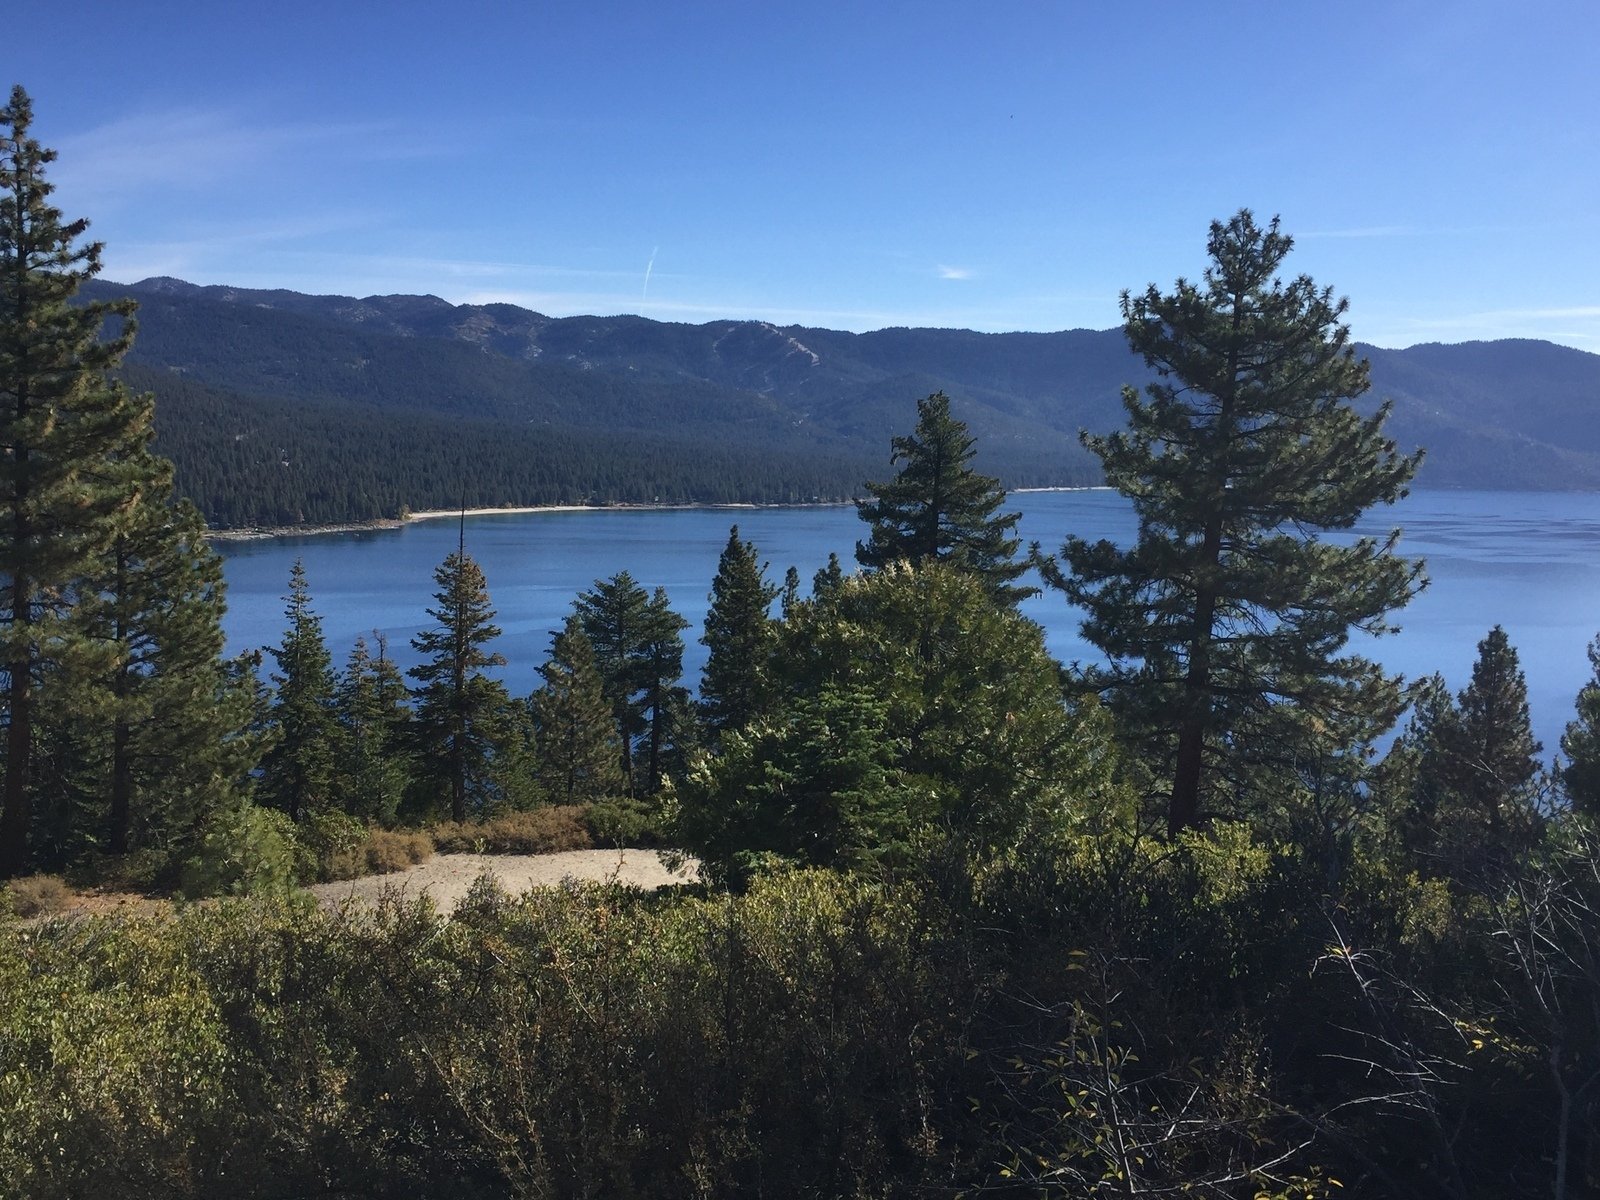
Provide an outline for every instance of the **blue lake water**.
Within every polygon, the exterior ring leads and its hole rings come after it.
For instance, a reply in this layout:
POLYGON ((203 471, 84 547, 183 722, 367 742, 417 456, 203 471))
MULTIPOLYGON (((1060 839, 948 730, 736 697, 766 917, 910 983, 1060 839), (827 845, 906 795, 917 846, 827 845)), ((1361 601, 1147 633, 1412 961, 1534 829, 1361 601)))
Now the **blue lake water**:
MULTIPOLYGON (((1380 534, 1397 525, 1404 529, 1401 552, 1425 558, 1432 585, 1396 618, 1402 631, 1363 648, 1408 677, 1439 670, 1456 689, 1466 685, 1478 640, 1497 622, 1505 627, 1527 673, 1535 731, 1552 755, 1578 689, 1591 675, 1584 648, 1600 629, 1600 494, 1429 491, 1375 515, 1355 532, 1380 534)), ((776 582, 791 564, 800 570, 804 594, 814 571, 836 552, 848 571, 862 527, 850 506, 746 509, 606 510, 477 516, 466 519, 467 550, 484 569, 503 634, 497 646, 509 661, 502 675, 515 692, 531 691, 550 643, 578 592, 625 569, 648 588, 665 587, 676 610, 691 622, 687 669, 697 672, 705 654, 697 642, 712 577, 731 523, 756 544, 776 582)), ((427 622, 435 568, 457 545, 458 521, 419 521, 398 529, 221 543, 230 600, 226 625, 231 652, 277 644, 285 627, 283 598, 293 560, 302 558, 327 641, 340 662, 358 635, 382 632, 401 666, 415 664, 410 638, 427 622)), ((1009 507, 1022 513, 1021 534, 1055 550, 1066 534, 1128 542, 1136 531, 1129 503, 1110 490, 1013 493, 1009 507)), ((1096 653, 1078 635, 1078 614, 1053 592, 1028 602, 1023 611, 1045 627, 1052 652, 1065 661, 1091 661, 1096 653)))

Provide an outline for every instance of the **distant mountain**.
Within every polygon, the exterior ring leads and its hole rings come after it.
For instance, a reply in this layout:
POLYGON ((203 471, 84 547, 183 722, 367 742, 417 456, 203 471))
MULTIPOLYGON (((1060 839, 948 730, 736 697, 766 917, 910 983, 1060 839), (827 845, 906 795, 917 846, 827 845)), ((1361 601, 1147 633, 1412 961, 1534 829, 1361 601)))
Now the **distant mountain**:
MULTIPOLYGON (((1011 486, 1095 482, 1097 466, 1076 442, 1079 428, 1102 432, 1121 424, 1120 387, 1148 378, 1117 330, 990 334, 961 330, 896 328, 861 334, 748 321, 677 324, 629 316, 553 318, 509 305, 453 305, 433 296, 342 297, 195 285, 162 277, 130 285, 95 282, 90 297, 135 296, 140 302, 140 334, 128 370, 161 395, 181 378, 184 398, 158 408, 161 442, 179 465, 180 483, 210 477, 205 505, 215 521, 267 520, 266 510, 309 521, 354 519, 397 504, 432 507, 465 490, 484 503, 526 503, 560 495, 601 500, 836 497, 888 472, 888 438, 910 429, 916 399, 942 389, 979 440, 981 465, 1011 486), (313 494, 315 474, 330 470, 362 476, 366 499, 313 494), (253 516, 251 497, 295 468, 305 468, 294 495, 253 516), (219 471, 205 461, 235 458, 259 450, 250 470, 219 471), (603 467, 607 459, 634 464, 625 473, 603 467), (173 404, 191 414, 180 432, 173 404)), ((1428 447, 1421 486, 1600 488, 1600 356, 1532 340, 1393 349, 1359 348, 1372 362, 1372 403, 1393 399, 1392 433, 1403 447, 1428 447)))

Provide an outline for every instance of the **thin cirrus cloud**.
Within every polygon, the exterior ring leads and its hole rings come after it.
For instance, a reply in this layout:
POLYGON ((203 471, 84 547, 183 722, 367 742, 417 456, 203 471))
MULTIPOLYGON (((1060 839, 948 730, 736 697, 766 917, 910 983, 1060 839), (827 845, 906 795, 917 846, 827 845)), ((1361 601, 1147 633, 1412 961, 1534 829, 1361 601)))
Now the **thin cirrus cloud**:
POLYGON ((81 197, 115 197, 149 189, 204 188, 235 182, 294 157, 318 154, 375 161, 422 157, 442 152, 445 147, 393 122, 271 123, 253 121, 239 113, 225 110, 174 109, 131 116, 59 140, 60 161, 52 176, 60 190, 81 197))
POLYGON ((973 273, 969 268, 938 264, 936 270, 938 277, 944 280, 968 280, 973 278, 973 273))

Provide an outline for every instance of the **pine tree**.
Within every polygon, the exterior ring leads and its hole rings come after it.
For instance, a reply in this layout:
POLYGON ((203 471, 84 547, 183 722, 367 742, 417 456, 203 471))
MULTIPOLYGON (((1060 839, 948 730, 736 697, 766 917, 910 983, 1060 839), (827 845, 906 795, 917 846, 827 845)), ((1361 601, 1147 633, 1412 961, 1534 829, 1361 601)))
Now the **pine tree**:
POLYGON ((1479 644, 1470 684, 1459 694, 1457 719, 1446 741, 1451 760, 1449 780, 1460 803, 1474 815, 1493 847, 1525 844, 1533 802, 1531 787, 1540 770, 1538 757, 1542 748, 1531 732, 1526 683, 1517 655, 1502 627, 1496 625, 1479 644))
POLYGON ((95 611, 118 652, 109 690, 116 702, 112 716, 107 848, 117 854, 139 845, 169 847, 184 840, 213 810, 239 802, 247 774, 255 767, 261 742, 249 732, 254 697, 238 684, 222 658, 224 595, 221 558, 206 544, 200 513, 186 501, 173 505, 168 495, 142 501, 134 525, 113 544, 108 574, 95 611))
POLYGON ((494 767, 506 739, 506 715, 511 701, 503 686, 484 672, 505 663, 503 656, 484 649, 498 634, 483 572, 472 558, 460 550, 448 556, 435 573, 437 606, 427 611, 438 627, 419 633, 411 643, 426 661, 407 672, 417 683, 416 724, 422 769, 448 788, 452 820, 466 821, 470 807, 481 813, 496 801, 494 767))
POLYGON ((1249 796, 1252 772, 1327 753, 1329 741, 1358 743, 1390 726, 1402 706, 1399 687, 1374 663, 1342 653, 1351 630, 1387 633, 1386 613, 1405 604, 1421 585, 1421 567, 1394 554, 1398 534, 1341 545, 1322 539, 1323 531, 1348 529, 1371 505, 1399 500, 1421 457, 1401 457, 1381 432, 1389 408, 1363 419, 1348 403, 1368 389, 1368 364, 1356 358, 1341 318, 1347 305, 1303 275, 1286 284, 1275 276, 1292 244, 1274 221, 1264 230, 1244 211, 1210 228, 1210 264, 1199 286, 1180 278, 1171 294, 1123 295, 1122 308, 1129 345, 1158 373, 1145 398, 1125 387, 1128 431, 1082 440, 1102 461, 1107 481, 1132 499, 1139 523, 1137 543, 1129 549, 1070 537, 1061 551, 1071 571, 1046 575, 1088 613, 1083 632, 1113 663, 1095 678, 1140 744, 1153 747, 1171 783, 1166 822, 1174 834, 1249 796))
POLYGON ((593 649, 578 617, 574 613, 553 640, 549 660, 539 669, 543 684, 532 694, 531 703, 540 752, 540 775, 547 792, 564 804, 580 803, 619 793, 622 787, 616 727, 612 709, 605 699, 593 649))
POLYGON ((901 560, 916 565, 931 561, 949 561, 980 576, 997 600, 1012 605, 1036 591, 1013 583, 1027 570, 1028 562, 1015 559, 1021 543, 1014 533, 1020 514, 995 515, 1006 498, 996 479, 976 473, 971 466, 975 443, 963 423, 951 417, 949 397, 937 392, 918 402, 918 422, 912 436, 892 438, 891 464, 904 463, 893 481, 865 484, 872 498, 856 501, 858 516, 871 527, 868 541, 856 544, 856 559, 870 571, 901 560))
POLYGON ((332 801, 335 757, 339 731, 334 709, 335 681, 331 657, 322 633, 321 618, 311 610, 311 597, 302 560, 297 559, 292 568, 285 615, 290 623, 280 646, 269 650, 279 666, 271 681, 277 686, 270 714, 277 738, 263 761, 263 789, 267 799, 297 822, 312 811, 328 806, 332 801))
POLYGON ((343 810, 365 822, 393 825, 410 776, 405 734, 411 718, 408 693, 402 675, 389 657, 383 635, 374 633, 377 651, 374 655, 364 637, 357 637, 336 690, 335 709, 341 730, 336 789, 343 810))
POLYGON ((649 795, 660 791, 666 770, 669 751, 678 759, 693 736, 693 714, 687 690, 680 686, 684 645, 681 634, 689 623, 672 610, 666 592, 658 586, 648 605, 644 639, 640 647, 639 672, 647 721, 646 791, 649 795))
POLYGON ((1561 739, 1561 751, 1566 760, 1558 775, 1572 809, 1600 821, 1600 636, 1589 645, 1587 653, 1594 677, 1581 688, 1576 701, 1576 719, 1567 725, 1561 739))
POLYGON ((593 649, 604 695, 611 707, 620 743, 620 759, 624 782, 631 790, 634 779, 634 740, 647 729, 640 663, 642 650, 650 633, 650 597, 626 570, 608 580, 598 580, 592 590, 579 594, 573 606, 593 649))
POLYGON ((770 609, 779 589, 768 583, 753 544, 740 539, 736 524, 722 553, 713 583, 702 642, 709 650, 700 688, 702 718, 713 737, 748 723, 766 707, 769 692, 770 656, 775 634, 770 609))
POLYGON ((786 569, 784 580, 779 597, 781 619, 786 620, 791 616, 799 602, 799 571, 792 565, 786 569))
POLYGON ((74 586, 97 562, 123 528, 141 483, 115 454, 150 417, 150 409, 106 377, 128 349, 134 333, 131 302, 71 304, 74 293, 100 270, 100 243, 77 244, 88 222, 66 222, 51 203, 45 169, 55 156, 30 137, 31 103, 19 86, 0 113, 0 448, 0 671, 5 675, 5 765, 0 807, 0 875, 24 870, 29 856, 37 684, 48 669, 104 670, 103 651, 72 628, 66 608, 74 586), (102 339, 102 326, 110 316, 122 319, 121 331, 102 339))
POLYGON ((1479 644, 1471 681, 1452 701, 1442 679, 1436 676, 1418 685, 1412 720, 1389 757, 1404 766, 1399 783, 1404 805, 1395 819, 1411 864, 1431 874, 1477 882, 1487 872, 1500 871, 1533 845, 1541 825, 1536 787, 1541 747, 1531 733, 1525 681, 1515 651, 1498 625, 1479 644))
POLYGON ((833 592, 842 584, 845 577, 838 555, 830 552, 827 565, 813 574, 812 595, 814 599, 820 599, 833 592))

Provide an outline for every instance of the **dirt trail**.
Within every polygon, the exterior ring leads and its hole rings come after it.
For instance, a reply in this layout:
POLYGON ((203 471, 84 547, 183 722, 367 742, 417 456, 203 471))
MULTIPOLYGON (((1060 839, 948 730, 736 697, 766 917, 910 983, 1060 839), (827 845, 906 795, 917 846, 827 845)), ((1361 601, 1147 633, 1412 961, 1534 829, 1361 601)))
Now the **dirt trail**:
POLYGON ((503 889, 515 896, 532 888, 557 885, 568 878, 584 881, 617 882, 649 889, 692 881, 696 873, 692 864, 679 874, 667 871, 654 850, 639 849, 567 851, 541 855, 442 854, 401 872, 314 885, 307 889, 324 905, 335 905, 350 899, 371 903, 391 888, 406 898, 427 894, 442 913, 451 913, 481 873, 493 874, 503 889))

